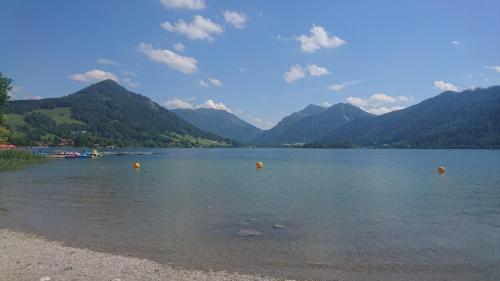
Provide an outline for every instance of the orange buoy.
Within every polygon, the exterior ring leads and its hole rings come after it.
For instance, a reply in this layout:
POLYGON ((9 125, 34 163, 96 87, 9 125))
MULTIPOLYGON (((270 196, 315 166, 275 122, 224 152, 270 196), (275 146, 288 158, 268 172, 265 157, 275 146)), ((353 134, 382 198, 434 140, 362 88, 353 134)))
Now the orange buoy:
POLYGON ((438 166, 438 173, 442 175, 443 174, 445 174, 446 170, 444 166, 440 166, 439 168, 438 166))
POLYGON ((256 168, 259 169, 263 168, 264 166, 263 162, 259 161, 257 162, 256 163, 256 168))
POLYGON ((140 169, 141 167, 140 163, 138 162, 137 162, 133 164, 133 168, 136 169, 140 169))

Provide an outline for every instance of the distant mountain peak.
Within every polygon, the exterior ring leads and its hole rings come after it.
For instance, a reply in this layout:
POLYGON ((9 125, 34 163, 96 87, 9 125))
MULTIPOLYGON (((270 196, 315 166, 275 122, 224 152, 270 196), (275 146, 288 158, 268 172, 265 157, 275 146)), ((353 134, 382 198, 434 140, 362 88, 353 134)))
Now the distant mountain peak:
POLYGON ((359 118, 372 116, 370 114, 355 106, 345 103, 339 103, 327 108, 311 104, 302 110, 294 113, 284 118, 274 127, 260 136, 255 141, 258 143, 277 144, 306 142, 319 139, 335 128, 353 120, 359 118))
POLYGON ((349 103, 337 103, 328 108, 328 110, 347 109, 358 110, 365 111, 360 108, 349 103))
MULTIPOLYGON (((127 89, 115 81, 110 79, 106 79, 93 84, 86 87, 69 96, 76 95, 85 95, 90 94, 102 96, 119 96, 123 95, 136 94, 131 92, 127 89)), ((149 99, 149 98, 142 96, 145 99, 149 99)))
POLYGON ((319 113, 325 110, 326 108, 324 107, 312 104, 310 104, 303 109, 304 110, 298 111, 301 113, 306 115, 310 115, 319 113))
POLYGON ((111 89, 117 89, 115 88, 125 89, 125 87, 124 87, 117 82, 113 80, 109 79, 105 79, 105 80, 100 81, 93 84, 87 87, 87 88, 98 87, 103 87, 111 89))
POLYGON ((119 83, 114 80, 110 79, 107 79, 100 81, 93 84, 94 85, 106 84, 115 85, 120 85, 119 83))

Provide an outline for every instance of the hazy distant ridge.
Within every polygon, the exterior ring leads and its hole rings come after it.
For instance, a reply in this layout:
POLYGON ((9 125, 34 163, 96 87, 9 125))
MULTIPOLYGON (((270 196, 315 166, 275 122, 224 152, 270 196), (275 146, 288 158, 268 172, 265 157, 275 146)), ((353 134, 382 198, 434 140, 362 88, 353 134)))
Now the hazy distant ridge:
POLYGON ((262 132, 262 130, 242 120, 235 115, 226 111, 206 108, 201 108, 197 109, 177 109, 171 110, 183 119, 201 129, 228 138, 242 142, 246 142, 255 138, 262 132))

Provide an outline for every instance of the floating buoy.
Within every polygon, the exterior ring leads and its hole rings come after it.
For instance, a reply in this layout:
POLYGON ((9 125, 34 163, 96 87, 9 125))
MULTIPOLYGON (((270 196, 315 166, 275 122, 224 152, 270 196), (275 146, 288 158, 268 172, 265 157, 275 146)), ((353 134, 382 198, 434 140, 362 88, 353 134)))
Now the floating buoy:
POLYGON ((140 169, 141 167, 140 163, 137 162, 133 164, 133 168, 136 169, 140 169))
POLYGON ((441 174, 445 174, 446 170, 444 166, 440 166, 439 168, 438 166, 438 173, 441 174))
POLYGON ((256 163, 256 168, 259 169, 263 168, 264 166, 263 162, 259 161, 257 162, 256 163))

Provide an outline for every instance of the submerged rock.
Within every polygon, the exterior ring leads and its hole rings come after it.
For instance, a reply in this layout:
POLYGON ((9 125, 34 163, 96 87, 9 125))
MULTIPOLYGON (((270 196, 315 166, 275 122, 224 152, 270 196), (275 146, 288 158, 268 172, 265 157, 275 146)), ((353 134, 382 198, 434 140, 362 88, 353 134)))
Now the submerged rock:
POLYGON ((235 233, 236 236, 241 237, 247 237, 260 236, 262 233, 257 230, 253 229, 242 229, 235 233))
POLYGON ((248 219, 244 219, 244 220, 237 223, 237 225, 243 226, 248 225, 252 223, 257 221, 257 219, 253 218, 246 218, 248 219))
POLYGON ((281 224, 275 224, 274 223, 273 228, 278 229, 285 229, 285 226, 281 224))

